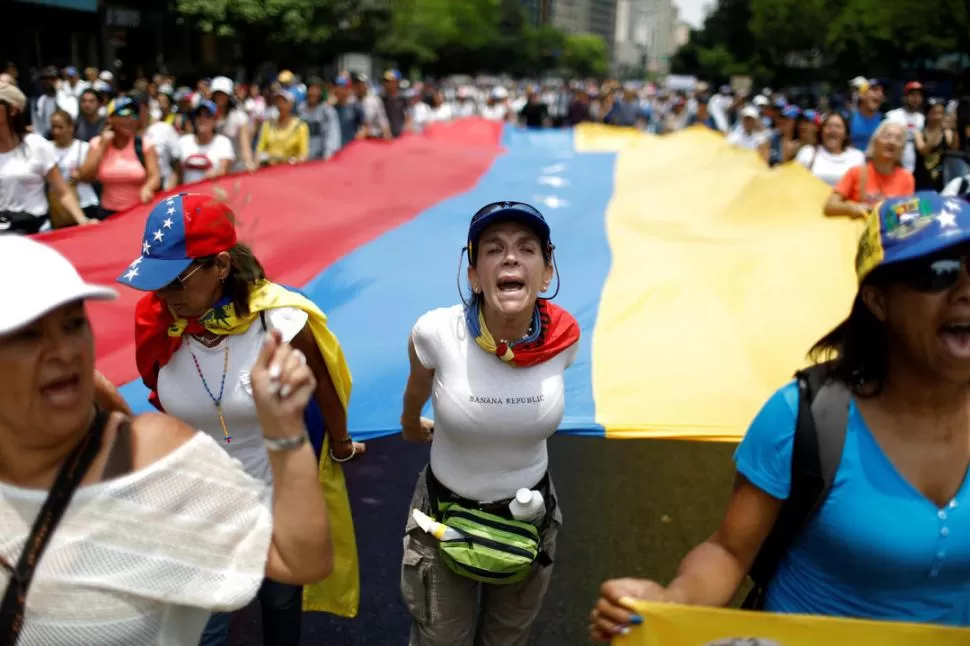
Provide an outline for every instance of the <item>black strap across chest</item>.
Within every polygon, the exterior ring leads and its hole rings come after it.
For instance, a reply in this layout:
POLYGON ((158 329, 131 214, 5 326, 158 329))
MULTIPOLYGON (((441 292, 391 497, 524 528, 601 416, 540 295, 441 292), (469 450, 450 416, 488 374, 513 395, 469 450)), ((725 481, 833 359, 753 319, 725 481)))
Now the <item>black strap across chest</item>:
POLYGON ((89 431, 73 450, 65 461, 35 521, 15 568, 5 561, 0 564, 10 572, 10 579, 0 606, 0 646, 15 646, 23 628, 27 593, 40 559, 75 492, 100 450, 102 437, 109 415, 99 409, 89 431))

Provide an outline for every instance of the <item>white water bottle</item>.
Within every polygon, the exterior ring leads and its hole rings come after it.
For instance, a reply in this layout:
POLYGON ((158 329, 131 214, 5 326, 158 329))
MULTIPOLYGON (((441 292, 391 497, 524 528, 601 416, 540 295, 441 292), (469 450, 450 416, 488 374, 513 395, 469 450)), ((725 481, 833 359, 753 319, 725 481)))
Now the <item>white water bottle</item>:
POLYGON ((521 488, 516 493, 515 498, 511 501, 509 506, 513 518, 520 521, 537 524, 542 520, 545 514, 545 503, 542 494, 538 491, 521 488))

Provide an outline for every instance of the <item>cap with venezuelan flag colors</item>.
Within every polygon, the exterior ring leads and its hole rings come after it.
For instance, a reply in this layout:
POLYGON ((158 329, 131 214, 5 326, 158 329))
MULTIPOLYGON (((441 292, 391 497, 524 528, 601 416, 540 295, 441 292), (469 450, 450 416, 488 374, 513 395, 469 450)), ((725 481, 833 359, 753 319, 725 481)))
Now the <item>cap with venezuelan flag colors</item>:
POLYGON ((930 255, 949 247, 970 241, 970 204, 956 197, 943 197, 933 191, 923 191, 910 196, 888 199, 879 204, 867 217, 865 230, 860 240, 856 260, 856 270, 860 285, 876 268, 930 255))
POLYGON ((197 259, 209 257, 229 250, 237 244, 237 236, 234 223, 235 217, 228 205, 208 195, 182 193, 168 197, 157 204, 149 214, 144 233, 141 253, 116 281, 142 291, 156 291, 170 284, 197 259))

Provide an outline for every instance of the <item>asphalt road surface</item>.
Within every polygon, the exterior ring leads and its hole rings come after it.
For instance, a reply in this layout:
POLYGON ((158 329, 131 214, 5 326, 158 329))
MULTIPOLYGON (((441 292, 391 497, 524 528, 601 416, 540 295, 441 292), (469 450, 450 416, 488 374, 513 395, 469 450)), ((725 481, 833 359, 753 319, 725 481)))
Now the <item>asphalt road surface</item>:
MULTIPOLYGON (((551 466, 564 515, 554 575, 531 641, 534 646, 570 646, 587 644, 586 621, 602 580, 618 576, 641 576, 666 581, 672 576, 682 555, 714 530, 730 492, 733 473, 731 458, 735 444, 648 440, 613 440, 556 435, 550 442, 551 466)), ((428 457, 428 447, 410 444, 396 436, 369 442, 367 456, 345 468, 352 502, 361 566, 362 599, 358 618, 347 620, 320 613, 304 614, 302 644, 309 646, 406 646, 410 619, 398 592, 403 529, 415 480, 428 457)), ((262 640, 258 607, 250 606, 234 618, 230 643, 234 646, 261 646, 262 640)))

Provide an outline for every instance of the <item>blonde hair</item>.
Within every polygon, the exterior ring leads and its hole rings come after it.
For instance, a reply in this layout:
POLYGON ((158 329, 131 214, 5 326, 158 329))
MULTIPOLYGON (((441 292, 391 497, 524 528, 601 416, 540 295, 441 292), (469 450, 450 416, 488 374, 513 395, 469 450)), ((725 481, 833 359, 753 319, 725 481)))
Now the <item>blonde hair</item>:
POLYGON ((875 141, 887 130, 894 127, 900 129, 903 135, 904 145, 899 147, 896 160, 895 161, 897 166, 901 166, 903 154, 905 148, 906 128, 901 124, 893 121, 883 120, 872 134, 865 152, 866 160, 872 160, 874 153, 875 141))

